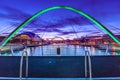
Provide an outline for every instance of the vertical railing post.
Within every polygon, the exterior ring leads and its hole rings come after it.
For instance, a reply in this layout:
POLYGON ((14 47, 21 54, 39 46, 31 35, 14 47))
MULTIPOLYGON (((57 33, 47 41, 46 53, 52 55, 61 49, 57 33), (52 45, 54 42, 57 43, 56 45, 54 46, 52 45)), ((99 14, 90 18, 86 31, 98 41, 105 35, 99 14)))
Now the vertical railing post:
POLYGON ((85 49, 85 57, 84 61, 85 67, 85 76, 87 79, 87 63, 88 63, 89 71, 89 76, 90 80, 92 80, 92 68, 91 63, 91 59, 89 51, 86 51, 85 49), (87 61, 88 59, 88 62, 87 61))
POLYGON ((87 77, 87 54, 85 50, 85 56, 84 60, 85 70, 85 77, 87 77))
POLYGON ((26 72, 25 76, 27 79, 28 75, 28 54, 26 49, 28 48, 25 46, 25 51, 22 52, 20 62, 20 71, 19 76, 19 80, 22 80, 22 74, 23 62, 23 58, 25 52, 26 55, 26 72))

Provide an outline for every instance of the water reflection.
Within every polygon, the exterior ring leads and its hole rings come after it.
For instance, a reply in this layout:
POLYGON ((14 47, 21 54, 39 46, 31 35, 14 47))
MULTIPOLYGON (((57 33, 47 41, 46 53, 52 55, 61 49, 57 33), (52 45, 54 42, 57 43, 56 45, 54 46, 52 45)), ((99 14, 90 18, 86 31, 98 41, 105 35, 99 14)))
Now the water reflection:
MULTIPOLYGON (((77 45, 44 45, 46 46, 31 47, 27 48, 28 55, 31 56, 84 56, 84 54, 86 50, 89 51, 90 55, 94 56, 98 56, 105 55, 103 56, 107 55, 111 55, 115 56, 116 54, 115 50, 116 52, 116 47, 112 47, 112 51, 107 52, 110 54, 106 54, 106 50, 101 50, 92 46, 88 47, 77 45), (60 55, 57 55, 57 50, 58 46, 60 49, 60 55)), ((14 51, 13 56, 20 56, 25 49, 24 50, 18 51, 14 51)), ((4 56, 12 56, 10 52, 8 53, 8 52, 0 55, 4 56)))
POLYGON ((91 49, 92 47, 92 55, 95 55, 95 49, 92 45, 91 49))
POLYGON ((114 45, 112 48, 113 51, 112 54, 114 57, 116 54, 115 49, 116 51, 116 47, 114 45))

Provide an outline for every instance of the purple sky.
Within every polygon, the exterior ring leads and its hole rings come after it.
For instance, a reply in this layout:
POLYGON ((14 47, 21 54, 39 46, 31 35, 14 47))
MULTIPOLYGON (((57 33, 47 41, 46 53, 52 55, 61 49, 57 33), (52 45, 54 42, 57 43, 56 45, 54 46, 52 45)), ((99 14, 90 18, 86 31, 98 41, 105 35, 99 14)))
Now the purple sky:
MULTIPOLYGON (((0 3, 0 35, 5 35, 10 33, 24 21, 31 16, 37 12, 48 7, 59 5, 70 6, 81 10, 87 13, 96 19, 100 22, 110 30, 114 33, 117 33, 117 35, 120 31, 120 9, 120 0, 1 0, 0 3)), ((82 16, 71 11, 69 11, 64 9, 60 9, 58 10, 53 10, 41 15, 37 18, 32 21, 22 29, 19 33, 28 31, 33 32, 37 34, 41 37, 46 38, 53 38, 57 36, 63 37, 66 38, 75 38, 79 37, 84 36, 98 35, 103 34, 102 30, 98 28, 98 27, 88 20, 82 16)))

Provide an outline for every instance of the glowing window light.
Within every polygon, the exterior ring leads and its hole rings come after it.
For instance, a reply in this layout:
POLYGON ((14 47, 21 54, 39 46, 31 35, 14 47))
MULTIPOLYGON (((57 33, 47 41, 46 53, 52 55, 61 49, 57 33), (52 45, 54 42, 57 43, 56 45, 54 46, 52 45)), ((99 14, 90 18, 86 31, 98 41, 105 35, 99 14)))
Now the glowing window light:
POLYGON ((120 44, 120 42, 108 29, 99 22, 89 15, 82 11, 71 7, 65 6, 56 6, 48 8, 47 8, 38 12, 29 18, 25 21, 12 32, 2 43, 0 47, 1 48, 8 43, 9 40, 21 29, 28 23, 34 19, 35 18, 44 13, 55 9, 59 9, 62 8, 67 9, 73 11, 82 15, 91 21, 99 27, 108 35, 117 43, 120 44))

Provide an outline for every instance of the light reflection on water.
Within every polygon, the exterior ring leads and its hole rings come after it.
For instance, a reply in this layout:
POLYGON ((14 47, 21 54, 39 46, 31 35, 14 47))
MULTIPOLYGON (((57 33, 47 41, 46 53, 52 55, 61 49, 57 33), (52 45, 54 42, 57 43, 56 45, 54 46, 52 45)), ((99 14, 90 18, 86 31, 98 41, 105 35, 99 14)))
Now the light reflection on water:
MULTIPOLYGON (((106 53, 106 50, 100 50, 94 47, 88 47, 76 45, 44 45, 46 46, 31 47, 27 48, 28 55, 31 56, 84 56, 86 50, 89 51, 90 55, 96 56, 107 55, 116 55, 116 52, 110 52, 106 53), (58 46, 60 49, 60 55, 57 55, 57 50, 58 46)), ((24 50, 20 51, 14 51, 13 56, 20 56, 23 51, 24 50)), ((12 56, 12 54, 10 53, 5 53, 7 54, 2 54, 2 56, 12 56)), ((116 47, 112 48, 115 49, 115 48, 116 47)))

